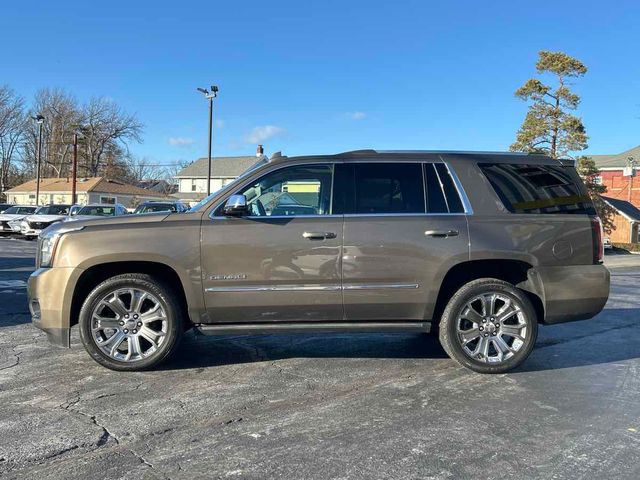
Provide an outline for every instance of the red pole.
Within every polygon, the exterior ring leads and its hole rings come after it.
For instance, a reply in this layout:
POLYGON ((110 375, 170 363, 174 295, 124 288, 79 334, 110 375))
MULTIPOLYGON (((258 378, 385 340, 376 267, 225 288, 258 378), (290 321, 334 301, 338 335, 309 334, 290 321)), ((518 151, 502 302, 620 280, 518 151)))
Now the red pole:
POLYGON ((72 204, 76 205, 76 192, 77 170, 77 151, 78 137, 77 133, 74 133, 73 142, 73 152, 72 175, 72 204))

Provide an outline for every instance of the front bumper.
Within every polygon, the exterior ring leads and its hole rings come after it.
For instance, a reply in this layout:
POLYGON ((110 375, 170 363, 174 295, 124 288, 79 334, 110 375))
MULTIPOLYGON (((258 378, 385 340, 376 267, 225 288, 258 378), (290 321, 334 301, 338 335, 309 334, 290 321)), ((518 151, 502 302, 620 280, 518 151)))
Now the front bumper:
POLYGON ((33 325, 46 332, 50 342, 59 346, 70 347, 70 334, 71 322, 70 313, 74 287, 82 271, 77 268, 66 268, 57 267, 53 268, 39 268, 29 276, 27 288, 29 307, 31 313, 33 325))
POLYGON ((580 265, 577 266, 539 267, 529 270, 529 277, 523 289, 535 292, 542 300, 544 307, 544 324, 553 324, 571 321, 588 319, 593 317, 602 311, 608 299, 610 286, 610 273, 604 265, 580 265))

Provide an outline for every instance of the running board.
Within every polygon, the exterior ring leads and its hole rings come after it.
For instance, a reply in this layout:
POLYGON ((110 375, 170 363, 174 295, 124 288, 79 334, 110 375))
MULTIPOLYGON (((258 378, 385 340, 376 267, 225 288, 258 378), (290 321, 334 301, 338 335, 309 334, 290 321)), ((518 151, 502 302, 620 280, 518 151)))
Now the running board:
POLYGON ((250 334, 293 333, 340 333, 351 332, 356 333, 387 332, 429 332, 432 325, 428 322, 406 322, 398 321, 396 322, 303 322, 281 323, 247 324, 196 324, 194 327, 197 332, 204 335, 227 335, 250 334))

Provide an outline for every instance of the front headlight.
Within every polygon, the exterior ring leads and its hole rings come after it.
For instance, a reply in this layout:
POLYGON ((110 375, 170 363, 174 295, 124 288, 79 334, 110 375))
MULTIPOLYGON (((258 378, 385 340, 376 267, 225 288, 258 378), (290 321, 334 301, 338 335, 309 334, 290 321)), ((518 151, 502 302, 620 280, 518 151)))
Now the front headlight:
POLYGON ((46 228, 41 234, 39 239, 38 258, 38 267, 51 267, 54 259, 55 251, 59 238, 63 235, 70 232, 82 230, 85 226, 70 226, 72 225, 52 229, 46 228))

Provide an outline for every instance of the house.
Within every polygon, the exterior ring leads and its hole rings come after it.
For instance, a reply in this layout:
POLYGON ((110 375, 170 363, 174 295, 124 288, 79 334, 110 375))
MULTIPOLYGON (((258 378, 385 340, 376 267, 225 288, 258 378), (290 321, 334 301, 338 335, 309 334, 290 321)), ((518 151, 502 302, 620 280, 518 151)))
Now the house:
POLYGON ((639 227, 640 225, 640 209, 636 207, 627 201, 603 196, 602 199, 613 208, 616 212, 612 220, 615 228, 609 236, 612 243, 640 243, 639 227))
POLYGON ((170 183, 163 179, 150 179, 148 180, 142 180, 136 183, 137 187, 145 189, 155 191, 153 192, 169 195, 177 192, 177 185, 173 183, 170 183))
POLYGON ((591 156, 600 172, 600 179, 603 185, 607 187, 606 195, 611 198, 624 200, 631 203, 635 207, 640 208, 640 177, 634 177, 640 168, 640 145, 636 147, 615 155, 593 155, 591 156), (629 158, 635 160, 635 169, 629 168, 629 158))
MULTIPOLYGON (((167 199, 167 195, 147 189, 141 188, 103 177, 90 177, 88 178, 78 178, 76 186, 76 199, 78 204, 99 203, 120 203, 127 207, 133 207, 144 201, 167 199)), ((67 178, 44 178, 40 180, 39 204, 72 204, 72 181, 67 178)), ((36 180, 31 180, 5 191, 9 203, 27 205, 36 205, 36 180)))
MULTIPOLYGON (((179 172, 176 176, 178 183, 178 192, 172 195, 187 203, 194 203, 203 199, 207 194, 207 177, 208 157, 197 159, 179 172)), ((259 145, 255 156, 219 157, 212 157, 211 174, 211 192, 215 192, 232 181, 258 161, 264 157, 262 145, 259 145)))

